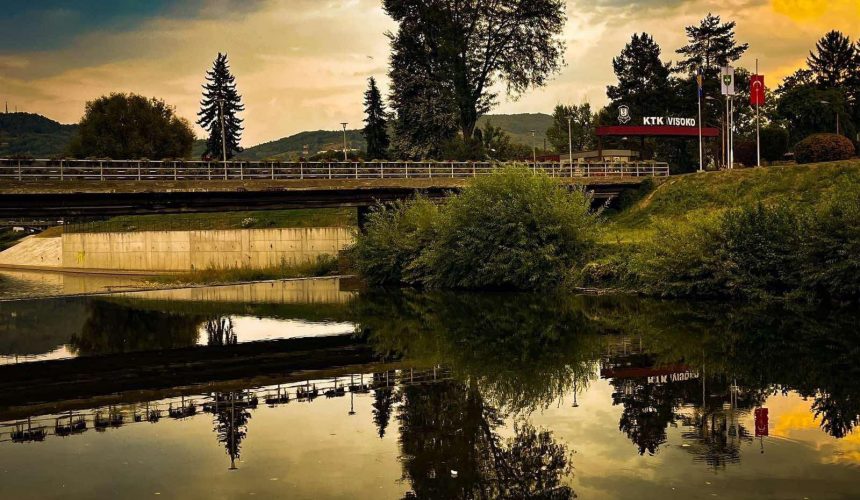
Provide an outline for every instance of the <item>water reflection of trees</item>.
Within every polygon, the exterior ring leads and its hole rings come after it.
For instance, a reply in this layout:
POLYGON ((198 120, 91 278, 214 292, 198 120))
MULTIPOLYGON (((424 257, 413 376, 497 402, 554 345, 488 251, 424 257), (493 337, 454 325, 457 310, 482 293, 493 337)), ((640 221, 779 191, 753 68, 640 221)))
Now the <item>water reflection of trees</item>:
POLYGON ((235 461, 241 457, 241 445, 248 433, 248 423, 251 417, 251 410, 256 408, 258 404, 258 397, 247 391, 216 392, 212 396, 213 401, 205 408, 213 413, 214 429, 218 440, 224 447, 231 461, 231 468, 235 468, 235 461))
POLYGON ((509 294, 418 293, 407 291, 393 294, 363 294, 353 303, 358 329, 381 355, 402 357, 415 364, 427 366, 442 364, 452 369, 460 379, 474 381, 486 398, 505 411, 529 411, 553 403, 576 384, 582 390, 594 374, 601 346, 596 324, 571 302, 579 299, 570 297, 509 294))
POLYGON ((239 341, 234 329, 231 317, 221 316, 207 319, 204 325, 204 329, 207 335, 207 345, 212 346, 236 345, 239 341))
POLYGON ((180 348, 196 345, 200 324, 204 321, 204 317, 153 311, 141 310, 102 300, 93 300, 88 303, 88 314, 80 333, 73 334, 70 340, 70 349, 74 354, 85 355, 112 354, 139 351, 180 348))
POLYGON ((536 429, 528 424, 515 424, 513 437, 504 440, 496 431, 503 421, 499 411, 487 404, 477 388, 453 381, 417 386, 408 386, 403 389, 403 403, 399 408, 400 441, 403 454, 404 475, 413 486, 408 498, 536 498, 561 499, 574 497, 572 490, 561 482, 571 472, 570 453, 565 445, 555 441, 550 432, 536 429))

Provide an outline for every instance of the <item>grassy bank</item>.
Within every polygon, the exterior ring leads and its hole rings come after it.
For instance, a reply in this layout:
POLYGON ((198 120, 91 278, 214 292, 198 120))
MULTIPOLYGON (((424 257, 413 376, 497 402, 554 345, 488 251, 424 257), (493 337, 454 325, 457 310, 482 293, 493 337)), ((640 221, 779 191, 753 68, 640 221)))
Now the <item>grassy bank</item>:
POLYGON ((657 226, 666 222, 676 223, 706 215, 716 215, 727 210, 760 202, 765 205, 788 205, 794 207, 811 207, 834 196, 838 191, 860 190, 860 159, 839 162, 801 165, 791 165, 704 173, 656 179, 632 204, 609 218, 606 232, 603 239, 606 243, 634 242, 651 239, 657 226))
POLYGON ((722 297, 745 299, 776 298, 853 301, 860 298, 860 160, 842 162, 739 170, 674 177, 655 184, 627 207, 609 217, 595 256, 583 271, 583 285, 600 288, 618 288, 665 296, 722 297))
POLYGON ((40 233, 41 237, 53 237, 61 235, 64 231, 75 232, 129 232, 152 231, 209 230, 326 227, 351 227, 357 225, 357 216, 354 208, 321 208, 319 209, 306 209, 271 211, 256 211, 213 213, 149 215, 139 216, 120 216, 105 220, 54 227, 40 233))
POLYGON ((315 261, 293 265, 284 263, 278 266, 260 269, 244 268, 218 269, 207 269, 160 277, 155 280, 164 284, 186 284, 190 285, 209 284, 222 284, 294 278, 303 278, 329 276, 337 274, 337 258, 333 256, 322 256, 315 261))

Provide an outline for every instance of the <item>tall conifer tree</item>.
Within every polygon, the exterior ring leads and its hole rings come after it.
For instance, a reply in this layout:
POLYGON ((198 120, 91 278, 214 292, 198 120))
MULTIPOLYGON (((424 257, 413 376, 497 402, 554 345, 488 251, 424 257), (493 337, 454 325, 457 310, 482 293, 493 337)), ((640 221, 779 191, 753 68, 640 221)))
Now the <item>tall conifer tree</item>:
POLYGON ((235 153, 242 152, 240 145, 243 119, 238 118, 237 114, 245 109, 240 96, 236 89, 235 79, 230 70, 226 55, 219 52, 212 69, 207 72, 206 82, 203 86, 204 92, 197 123, 209 132, 207 142, 206 155, 220 159, 222 158, 221 105, 223 101, 224 141, 226 145, 226 155, 228 159, 233 157, 235 153))
POLYGON ((387 129, 387 121, 381 95, 376 83, 375 79, 371 76, 369 83, 364 102, 366 115, 365 124, 363 131, 367 146, 367 159, 382 159, 386 157, 389 145, 389 139, 387 129))
POLYGON ((818 85, 827 88, 844 87, 851 80, 852 70, 856 73, 855 60, 855 48, 850 38, 836 30, 829 32, 817 42, 815 52, 810 51, 807 63, 810 69, 815 75, 818 85))
POLYGON ((629 106, 632 116, 637 118, 644 116, 655 116, 667 112, 667 102, 671 100, 670 89, 670 65, 660 60, 661 50, 659 46, 648 33, 633 34, 631 40, 617 57, 613 58, 613 68, 619 84, 607 87, 607 96, 612 102, 613 107, 623 104, 629 106))
POLYGON ((676 71, 694 74, 701 65, 707 76, 711 77, 719 73, 719 68, 739 59, 748 48, 748 43, 738 44, 735 39, 735 21, 721 23, 721 17, 709 13, 697 26, 689 26, 685 28, 689 43, 675 52, 685 57, 676 64, 676 71))

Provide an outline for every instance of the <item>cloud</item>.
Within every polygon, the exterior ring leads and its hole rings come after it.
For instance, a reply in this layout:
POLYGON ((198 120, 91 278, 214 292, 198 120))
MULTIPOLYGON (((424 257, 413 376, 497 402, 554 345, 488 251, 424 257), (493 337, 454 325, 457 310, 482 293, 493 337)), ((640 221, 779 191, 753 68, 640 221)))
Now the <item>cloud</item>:
MULTIPOLYGON (((375 76, 387 92, 388 41, 384 33, 397 27, 384 13, 378 0, 263 0, 249 3, 236 0, 197 0, 182 2, 136 2, 121 0, 118 7, 99 18, 92 9, 96 0, 77 2, 72 10, 56 7, 69 2, 50 1, 35 3, 39 9, 17 9, 0 26, 26 33, 44 33, 48 28, 70 24, 63 36, 44 43, 29 35, 9 46, 7 35, 0 44, 0 98, 28 111, 41 113, 64 122, 78 122, 87 101, 116 90, 163 98, 192 122, 197 114, 204 75, 218 51, 227 52, 246 106, 244 143, 245 147, 305 130, 338 128, 342 120, 358 128, 363 118, 361 100, 368 76, 375 76)), ((756 57, 771 83, 802 65, 809 50, 825 31, 835 28, 857 37, 860 14, 856 0, 649 0, 629 2, 614 0, 568 0, 566 67, 544 88, 531 91, 515 101, 503 97, 494 112, 550 112, 557 102, 605 104, 605 86, 614 82, 611 62, 634 32, 650 32, 662 47, 664 60, 678 59, 674 51, 685 43, 684 27, 696 23, 710 11, 737 22, 738 41, 750 43, 750 49, 739 65, 753 69, 756 57)))

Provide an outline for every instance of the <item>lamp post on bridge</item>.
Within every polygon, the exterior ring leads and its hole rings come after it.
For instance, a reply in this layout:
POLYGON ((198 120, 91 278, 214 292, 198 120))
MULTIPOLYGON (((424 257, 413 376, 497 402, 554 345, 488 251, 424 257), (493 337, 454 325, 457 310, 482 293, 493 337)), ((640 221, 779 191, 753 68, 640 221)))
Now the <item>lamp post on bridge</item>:
POLYGON ((341 122, 341 123, 343 130, 343 146, 344 162, 348 161, 347 153, 347 149, 346 128, 348 123, 346 122, 341 122))
POLYGON ((569 160, 571 168, 573 168, 572 145, 572 123, 573 115, 567 115, 568 126, 569 146, 569 160))
POLYGON ((531 130, 532 139, 533 155, 533 171, 536 171, 536 166, 537 162, 536 157, 536 146, 535 142, 536 132, 535 130, 531 130))

